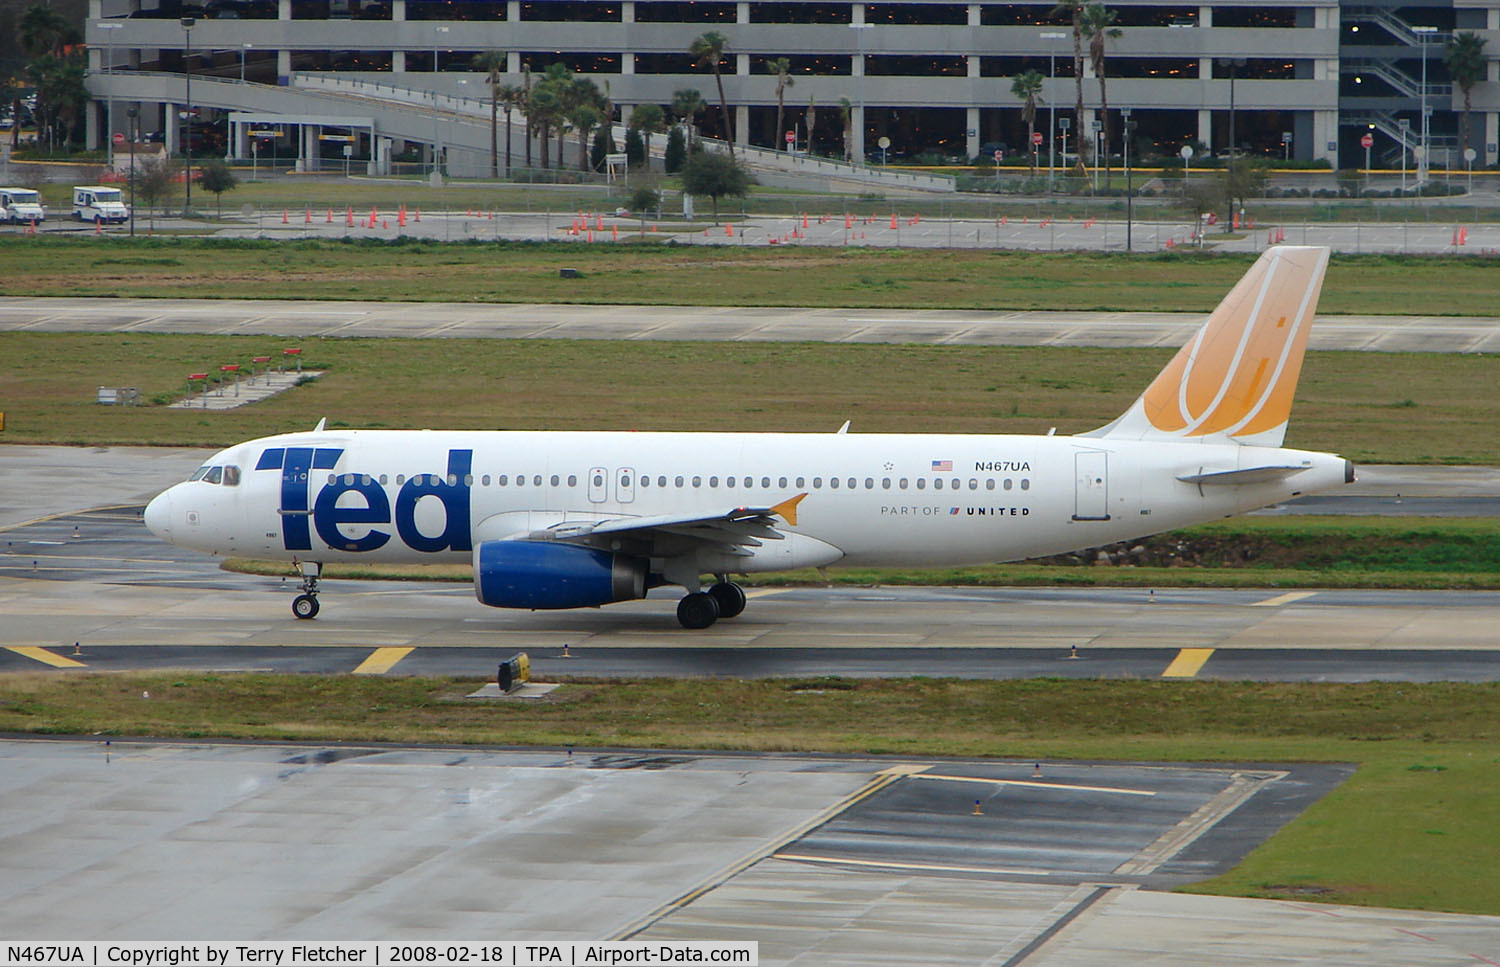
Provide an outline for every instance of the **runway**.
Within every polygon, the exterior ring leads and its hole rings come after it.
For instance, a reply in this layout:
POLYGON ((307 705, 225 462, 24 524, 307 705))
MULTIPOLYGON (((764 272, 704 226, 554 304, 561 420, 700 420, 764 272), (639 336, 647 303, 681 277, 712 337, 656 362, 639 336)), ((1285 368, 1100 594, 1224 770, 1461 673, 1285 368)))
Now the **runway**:
POLYGON ((998 588, 754 588, 745 614, 701 632, 685 632, 674 621, 676 595, 666 588, 642 601, 564 612, 509 611, 480 606, 468 584, 324 581, 320 618, 298 622, 288 609, 297 581, 222 572, 213 559, 159 543, 145 531, 135 507, 52 518, 4 531, 0 559, 0 612, 6 614, 0 671, 177 668, 339 674, 417 674, 489 677, 498 661, 523 651, 532 657, 534 676, 774 676, 1188 678, 1283 681, 1500 681, 1500 592, 1405 591, 998 588))
MULTIPOLYGON (((798 341, 964 345, 1180 347, 1192 337, 1206 316, 1202 313, 1140 312, 923 310, 763 307, 708 307, 178 299, 118 299, 0 297, 0 331, 187 333, 292 337, 535 338, 723 341, 798 341)), ((1500 352, 1500 316, 1341 316, 1319 315, 1309 337, 1309 349, 1398 352, 1500 352)))

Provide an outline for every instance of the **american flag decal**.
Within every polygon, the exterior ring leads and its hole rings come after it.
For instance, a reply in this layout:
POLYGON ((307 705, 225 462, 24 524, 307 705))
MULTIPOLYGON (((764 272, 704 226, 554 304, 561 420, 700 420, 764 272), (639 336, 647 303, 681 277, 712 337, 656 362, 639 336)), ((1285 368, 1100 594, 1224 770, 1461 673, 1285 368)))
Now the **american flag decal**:
POLYGON ((953 464, 951 460, 933 460, 931 463, 931 470, 935 472, 938 471, 944 471, 951 472, 953 469, 953 464))

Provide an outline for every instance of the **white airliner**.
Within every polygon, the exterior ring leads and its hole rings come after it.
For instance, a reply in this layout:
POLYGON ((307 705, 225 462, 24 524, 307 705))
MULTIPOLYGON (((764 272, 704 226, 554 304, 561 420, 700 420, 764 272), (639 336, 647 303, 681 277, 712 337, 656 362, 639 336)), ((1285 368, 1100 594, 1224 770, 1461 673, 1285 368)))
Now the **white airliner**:
POLYGON ((488 606, 525 609, 580 608, 639 598, 661 584, 686 588, 676 612, 683 627, 700 629, 743 612, 746 596, 730 575, 824 566, 946 566, 1012 560, 1101 545, 1230 515, 1353 481, 1353 464, 1335 455, 1281 448, 1329 253, 1324 248, 1281 246, 1267 251, 1125 414, 1103 428, 1075 436, 892 434, 672 433, 326 430, 277 435, 232 446, 149 503, 144 519, 151 532, 174 544, 219 555, 288 560, 301 567, 302 590, 291 606, 298 619, 316 616, 321 565, 328 561, 421 562, 472 560, 477 599, 488 606))

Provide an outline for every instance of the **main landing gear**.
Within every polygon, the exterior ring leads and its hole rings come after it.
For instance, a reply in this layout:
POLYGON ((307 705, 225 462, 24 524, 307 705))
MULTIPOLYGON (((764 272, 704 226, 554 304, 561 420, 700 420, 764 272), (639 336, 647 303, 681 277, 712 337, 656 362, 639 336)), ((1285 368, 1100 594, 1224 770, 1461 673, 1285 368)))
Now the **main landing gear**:
POLYGON ((321 563, 300 563, 303 593, 294 598, 292 605, 292 613, 296 618, 305 620, 315 618, 319 611, 318 592, 317 587, 321 571, 321 563))
POLYGON ((746 592, 738 585, 731 582, 724 576, 706 591, 692 591, 680 600, 677 610, 678 620, 684 628, 696 630, 707 628, 721 618, 730 619, 742 613, 746 604, 746 592))

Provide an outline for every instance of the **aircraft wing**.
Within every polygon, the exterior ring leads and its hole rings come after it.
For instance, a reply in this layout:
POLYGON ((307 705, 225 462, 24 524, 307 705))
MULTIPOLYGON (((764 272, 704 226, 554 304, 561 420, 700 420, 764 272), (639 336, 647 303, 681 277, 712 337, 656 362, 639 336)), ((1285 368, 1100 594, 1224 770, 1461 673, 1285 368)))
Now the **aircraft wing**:
POLYGON ((566 521, 546 529, 554 540, 587 544, 602 543, 602 538, 633 540, 667 545, 702 542, 730 555, 749 556, 745 548, 761 546, 763 540, 783 540, 785 536, 776 529, 777 517, 795 526, 797 506, 807 494, 803 493, 773 506, 732 508, 719 513, 623 517, 594 521, 566 521))

